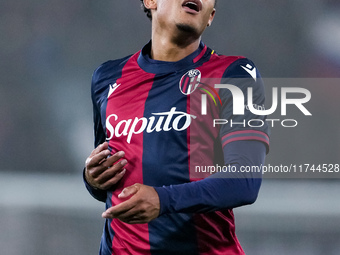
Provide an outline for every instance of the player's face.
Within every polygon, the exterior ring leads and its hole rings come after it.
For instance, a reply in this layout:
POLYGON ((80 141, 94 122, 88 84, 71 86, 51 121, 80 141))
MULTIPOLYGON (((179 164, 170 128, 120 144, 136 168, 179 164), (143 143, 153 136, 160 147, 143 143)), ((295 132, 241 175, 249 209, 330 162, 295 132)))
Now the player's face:
POLYGON ((175 27, 177 29, 200 36, 208 25, 210 25, 213 20, 215 13, 215 7, 214 9, 215 0, 157 0, 156 2, 157 4, 156 9, 153 14, 153 19, 156 18, 159 26, 166 29, 175 27))

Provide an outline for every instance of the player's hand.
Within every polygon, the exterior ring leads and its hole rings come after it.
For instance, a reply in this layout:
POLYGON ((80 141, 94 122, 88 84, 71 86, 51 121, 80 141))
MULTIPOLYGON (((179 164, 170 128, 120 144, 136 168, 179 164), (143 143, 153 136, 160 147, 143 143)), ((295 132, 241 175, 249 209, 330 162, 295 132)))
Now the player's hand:
POLYGON ((103 190, 109 190, 114 185, 121 180, 127 170, 123 168, 127 163, 127 159, 119 160, 123 158, 125 154, 122 150, 109 157, 110 153, 108 149, 108 143, 104 141, 104 143, 95 148, 87 159, 85 163, 85 176, 86 180, 92 187, 103 190))
POLYGON ((123 189, 123 191, 117 197, 123 200, 128 199, 121 203, 106 210, 102 215, 103 218, 109 218, 111 219, 116 218, 126 223, 133 224, 140 224, 147 223, 159 216, 160 208, 160 203, 158 194, 153 187, 140 184, 135 184, 131 186, 123 189))

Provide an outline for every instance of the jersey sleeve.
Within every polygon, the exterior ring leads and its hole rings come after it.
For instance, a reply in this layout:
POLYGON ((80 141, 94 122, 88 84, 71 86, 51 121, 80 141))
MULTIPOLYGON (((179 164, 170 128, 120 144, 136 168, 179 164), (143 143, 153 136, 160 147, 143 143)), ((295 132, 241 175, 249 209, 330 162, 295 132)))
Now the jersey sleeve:
POLYGON ((269 150, 269 128, 266 120, 266 116, 254 114, 256 111, 265 109, 265 94, 263 82, 259 72, 253 62, 246 58, 242 58, 232 63, 226 70, 223 76, 222 84, 232 85, 232 89, 220 88, 219 92, 222 102, 222 106, 219 118, 225 123, 221 125, 220 136, 223 148, 230 143, 235 141, 252 140, 260 141, 265 144, 267 153, 269 150), (248 102, 248 96, 252 97, 252 102, 248 102), (237 112, 242 107, 244 112, 239 113, 237 112))
MULTIPOLYGON (((101 76, 103 65, 102 65, 93 73, 91 85, 91 96, 93 107, 93 113, 94 135, 94 146, 96 147, 102 143, 105 142, 106 138, 105 132, 103 126, 100 108, 103 103, 101 99, 101 95, 106 92, 104 87, 101 76)), ((106 191, 97 189, 91 186, 87 181, 85 177, 85 168, 83 171, 83 181, 87 190, 91 195, 93 197, 99 201, 106 202, 107 193, 106 191)))
POLYGON ((102 71, 104 64, 97 69, 96 69, 92 76, 91 89, 91 96, 93 108, 93 113, 94 135, 94 146, 96 147, 100 144, 104 142, 105 142, 106 138, 105 130, 104 130, 101 113, 101 110, 100 110, 104 103, 102 99, 102 94, 105 94, 105 90, 107 90, 103 84, 102 80, 103 80, 101 76, 102 76, 103 71, 102 71))
POLYGON ((250 166, 260 166, 264 164, 266 149, 264 143, 256 141, 235 141, 225 148, 224 152, 228 163, 232 165, 236 169, 236 173, 228 173, 220 172, 202 180, 188 183, 159 187, 155 187, 160 199, 160 215, 172 213, 203 213, 235 208, 241 206, 254 203, 256 201, 262 180, 262 172, 244 174, 241 167, 250 166))

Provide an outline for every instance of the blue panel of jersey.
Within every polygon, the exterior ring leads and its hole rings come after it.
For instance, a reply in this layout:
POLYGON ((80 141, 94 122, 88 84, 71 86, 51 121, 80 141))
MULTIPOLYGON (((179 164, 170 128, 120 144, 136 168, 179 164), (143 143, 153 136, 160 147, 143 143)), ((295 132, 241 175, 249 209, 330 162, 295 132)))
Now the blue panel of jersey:
MULTIPOLYGON (((165 136, 163 132, 154 132, 150 133, 144 132, 143 139, 144 146, 143 161, 143 181, 145 185, 158 186, 184 183, 189 181, 188 163, 187 132, 186 130, 179 132, 172 129, 165 136)), ((173 214, 171 215, 164 215, 156 219, 149 223, 149 239, 152 255, 161 254, 184 254, 198 254, 196 240, 196 235, 194 225, 190 214, 173 214)), ((155 76, 153 85, 146 100, 144 116, 148 119, 153 112, 168 112, 172 107, 176 106, 176 111, 187 112, 187 97, 179 96, 180 91, 177 86, 173 86, 180 80, 180 76, 175 73, 169 74, 165 77, 160 75, 155 76)))

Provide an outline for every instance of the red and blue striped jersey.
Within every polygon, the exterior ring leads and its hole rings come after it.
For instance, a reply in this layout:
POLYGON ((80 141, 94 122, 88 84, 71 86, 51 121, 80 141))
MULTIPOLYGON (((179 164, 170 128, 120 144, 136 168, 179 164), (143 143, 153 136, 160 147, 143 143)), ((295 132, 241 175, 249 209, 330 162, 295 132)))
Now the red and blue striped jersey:
POLYGON ((269 142, 267 125, 264 116, 254 115, 245 104, 244 115, 233 115, 233 97, 229 89, 215 88, 215 84, 233 84, 243 91, 246 105, 247 99, 248 87, 253 87, 253 106, 264 106, 264 89, 259 73, 251 61, 243 57, 230 57, 219 55, 202 43, 196 51, 178 62, 166 62, 153 60, 149 56, 151 42, 140 51, 125 58, 104 63, 95 71, 92 80, 92 92, 95 132, 95 147, 106 140, 112 153, 123 150, 128 163, 126 174, 113 190, 106 192, 90 192, 98 199, 106 202, 107 208, 120 203, 118 196, 123 188, 138 183, 154 186, 160 197, 161 209, 159 217, 147 224, 129 225, 116 219, 106 220, 101 243, 100 254, 187 254, 244 254, 235 233, 233 208, 244 204, 233 199, 221 203, 215 196, 214 192, 225 192, 228 187, 223 187, 219 179, 210 178, 218 190, 206 188, 204 181, 211 175, 202 167, 230 164, 226 150, 232 144, 244 141, 254 141, 265 149, 269 142))

